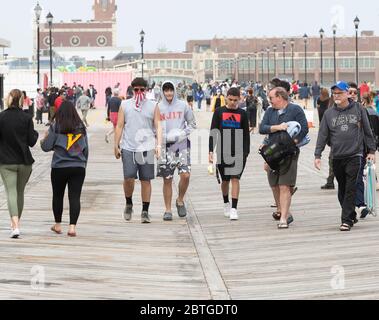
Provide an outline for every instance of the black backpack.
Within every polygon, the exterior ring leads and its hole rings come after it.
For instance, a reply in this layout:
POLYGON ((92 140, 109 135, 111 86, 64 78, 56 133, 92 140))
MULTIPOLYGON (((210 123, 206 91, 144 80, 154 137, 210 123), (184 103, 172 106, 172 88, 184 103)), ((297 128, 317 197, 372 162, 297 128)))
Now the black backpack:
MULTIPOLYGON (((264 146, 259 152, 271 169, 275 171, 279 171, 281 165, 285 163, 287 160, 292 159, 292 156, 297 155, 298 149, 295 143, 288 133, 287 131, 280 131, 271 135, 269 144, 264 146)), ((284 171, 279 173, 284 174, 284 171)))
POLYGON ((269 109, 270 104, 267 98, 267 96, 263 96, 262 99, 263 100, 262 103, 262 109, 265 111, 267 111, 268 107, 269 109))

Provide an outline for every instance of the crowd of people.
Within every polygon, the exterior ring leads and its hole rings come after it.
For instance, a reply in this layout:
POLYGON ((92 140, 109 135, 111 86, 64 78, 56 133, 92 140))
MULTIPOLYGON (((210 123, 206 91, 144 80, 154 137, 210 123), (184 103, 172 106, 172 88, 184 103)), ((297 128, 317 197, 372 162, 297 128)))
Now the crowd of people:
MULTIPOLYGON (((250 153, 250 138, 257 128, 264 141, 259 148, 277 209, 272 218, 278 221, 278 229, 287 229, 295 221, 290 209, 292 198, 296 191, 298 163, 302 148, 310 142, 308 124, 303 107, 295 102, 297 84, 274 78, 265 88, 260 82, 240 84, 236 81, 214 82, 188 85, 169 82, 149 85, 145 79, 136 77, 126 92, 126 96, 122 98, 118 85, 106 90, 107 119, 112 123, 113 129, 106 134, 105 141, 110 144, 110 136, 114 133, 114 157, 122 161, 123 166, 125 202, 124 219, 131 222, 134 212, 134 191, 136 178, 141 181, 142 223, 151 223, 150 208, 152 189, 151 182, 156 176, 163 179, 163 199, 165 204, 164 221, 172 221, 173 180, 176 170, 181 178, 175 203, 179 218, 187 217, 185 199, 191 176, 191 135, 197 128, 193 102, 197 102, 197 109, 202 108, 202 99, 206 100, 207 109, 213 112, 209 137, 209 173, 215 172, 221 186, 225 217, 233 221, 239 220, 238 207, 240 184, 250 153)), ((339 82, 330 88, 332 97, 326 88, 310 89, 309 93, 321 95, 314 101, 320 110, 320 127, 315 155, 315 168, 321 170, 321 156, 327 144, 331 147, 329 161, 332 174, 337 178, 339 189, 338 197, 342 209, 340 231, 350 231, 357 221, 357 213, 362 218, 366 217, 365 200, 362 195, 363 171, 366 161, 374 162, 379 138, 379 120, 370 91, 363 93, 361 102, 358 97, 358 86, 353 83, 339 82)), ((51 168, 51 179, 53 194, 53 210, 55 222, 51 229, 55 234, 62 234, 62 219, 64 192, 68 185, 70 208, 70 224, 68 236, 75 237, 81 206, 80 201, 89 155, 86 113, 93 105, 97 90, 92 87, 86 91, 75 85, 71 88, 65 86, 60 89, 52 88, 45 92, 39 91, 36 99, 37 109, 49 107, 49 127, 40 141, 42 150, 46 152, 54 151, 51 168), (78 107, 82 112, 82 120, 77 111, 78 107)), ((16 89, 11 91, 6 101, 7 109, 0 114, 0 172, 6 191, 11 222, 11 238, 20 237, 20 222, 23 211, 25 187, 30 177, 34 160, 29 149, 37 144, 39 133, 35 131, 32 116, 22 110, 31 104, 25 93, 16 89)), ((43 122, 38 116, 37 123, 43 122)))
POLYGON ((78 85, 75 83, 70 87, 65 83, 61 88, 53 87, 46 88, 45 90, 37 89, 36 96, 33 98, 34 102, 28 97, 27 98, 25 91, 23 96, 24 102, 24 110, 28 110, 33 116, 36 115, 35 119, 37 124, 44 124, 43 119, 43 114, 47 113, 47 119, 46 126, 50 126, 52 120, 59 109, 61 104, 65 101, 69 101, 81 111, 83 116, 83 120, 88 128, 87 116, 89 109, 96 109, 95 106, 97 91, 93 85, 89 85, 88 89, 85 89, 82 85, 78 85), (32 104, 33 108, 31 109, 32 104))

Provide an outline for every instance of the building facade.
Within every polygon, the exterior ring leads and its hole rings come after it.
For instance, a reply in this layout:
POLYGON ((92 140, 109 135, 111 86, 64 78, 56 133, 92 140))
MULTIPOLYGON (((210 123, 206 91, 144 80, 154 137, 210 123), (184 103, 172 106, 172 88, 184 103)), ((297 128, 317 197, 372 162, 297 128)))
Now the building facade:
MULTIPOLYGON (((155 53, 145 54, 144 71, 147 76, 152 79, 158 79, 171 78, 175 79, 204 81, 208 79, 224 80, 229 79, 236 79, 240 81, 261 81, 266 82, 276 76, 290 80, 297 80, 310 83, 316 80, 326 86, 331 85, 334 81, 334 70, 336 74, 336 80, 356 81, 356 37, 335 37, 335 49, 336 68, 334 68, 334 38, 324 37, 322 43, 322 60, 321 56, 321 39, 317 37, 308 37, 306 48, 303 37, 295 37, 286 39, 278 38, 229 39, 193 40, 187 41, 185 53, 155 53)), ((367 81, 373 83, 379 87, 379 37, 375 36, 373 32, 363 32, 359 37, 359 81, 367 81)), ((129 58, 128 64, 133 63, 136 69, 141 70, 142 61, 138 57, 132 63, 129 58)), ((119 61, 113 61, 115 65, 122 67, 119 61)), ((128 60, 122 55, 117 60, 128 60)))
MULTIPOLYGON (((116 47, 117 31, 116 13, 117 9, 116 0, 95 0, 92 8, 94 13, 94 19, 89 21, 73 20, 70 22, 54 22, 52 28, 52 43, 54 48, 103 48, 116 47)), ((49 24, 42 24, 40 27, 40 46, 41 50, 45 50, 49 49, 49 24)), ((34 41, 35 45, 38 41, 34 41)))
MULTIPOLYGON (((326 37, 321 41, 321 37, 308 37, 306 44, 303 37, 285 38, 273 38, 233 39, 191 40, 186 43, 186 52, 198 53, 213 52, 213 59, 205 59, 205 78, 211 77, 220 78, 236 78, 240 80, 253 80, 266 81, 276 76, 293 80, 299 80, 303 82, 322 81, 326 85, 333 84, 335 75, 337 80, 356 81, 356 37, 326 37), (231 54, 230 58, 225 56, 231 54)), ((371 31, 363 31, 358 39, 358 51, 359 81, 368 81, 379 85, 379 38, 371 31)))

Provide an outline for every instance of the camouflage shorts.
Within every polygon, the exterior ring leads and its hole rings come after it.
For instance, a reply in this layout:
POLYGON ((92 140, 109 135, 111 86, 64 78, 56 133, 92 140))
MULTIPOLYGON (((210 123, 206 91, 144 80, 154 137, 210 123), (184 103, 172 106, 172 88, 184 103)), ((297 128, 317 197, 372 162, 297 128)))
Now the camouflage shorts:
POLYGON ((157 176, 166 179, 172 179, 174 176, 176 168, 179 175, 186 173, 191 173, 191 165, 190 152, 190 148, 176 149, 176 150, 166 146, 166 150, 162 150, 162 155, 158 163, 158 168, 157 172, 158 172, 157 176))

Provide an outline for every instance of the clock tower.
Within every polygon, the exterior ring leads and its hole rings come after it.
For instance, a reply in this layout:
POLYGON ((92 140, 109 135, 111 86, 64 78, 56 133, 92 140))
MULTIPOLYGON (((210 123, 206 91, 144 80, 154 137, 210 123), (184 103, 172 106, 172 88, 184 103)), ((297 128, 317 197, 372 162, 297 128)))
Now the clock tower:
POLYGON ((94 9, 94 20, 97 21, 107 21, 107 22, 115 20, 116 18, 117 5, 115 4, 115 0, 94 0, 93 11, 94 9))

